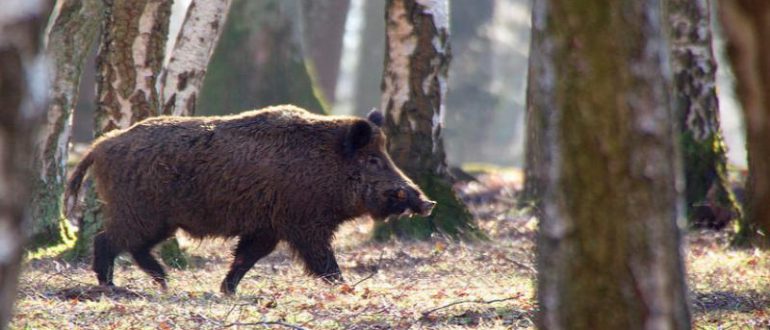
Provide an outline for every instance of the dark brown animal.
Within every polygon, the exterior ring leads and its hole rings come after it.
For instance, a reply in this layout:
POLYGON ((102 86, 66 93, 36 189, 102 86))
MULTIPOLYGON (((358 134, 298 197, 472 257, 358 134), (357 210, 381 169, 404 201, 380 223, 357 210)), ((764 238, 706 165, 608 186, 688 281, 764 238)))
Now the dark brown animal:
POLYGON ((160 285, 166 288, 166 276, 162 267, 150 252, 155 245, 171 236, 180 228, 194 237, 239 237, 231 268, 221 286, 222 293, 232 294, 243 276, 258 260, 271 252, 279 241, 286 241, 304 263, 308 272, 332 282, 343 280, 331 247, 334 232, 341 223, 368 213, 376 219, 411 212, 429 215, 435 203, 427 199, 418 187, 395 166, 386 151, 386 138, 381 129, 382 115, 373 111, 366 120, 360 118, 316 115, 299 108, 286 105, 224 117, 157 117, 140 122, 125 130, 113 131, 96 141, 75 169, 69 181, 65 197, 68 215, 72 212, 83 179, 89 166, 107 216, 102 231, 95 236, 93 268, 101 285, 112 285, 113 260, 120 252, 129 251, 138 265, 160 285))

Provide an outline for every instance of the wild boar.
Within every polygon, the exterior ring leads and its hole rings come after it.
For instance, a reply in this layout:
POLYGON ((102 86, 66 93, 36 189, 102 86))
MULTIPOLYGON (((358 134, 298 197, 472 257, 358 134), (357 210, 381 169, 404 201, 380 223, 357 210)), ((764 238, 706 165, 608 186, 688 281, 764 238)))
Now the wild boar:
POLYGON ((152 248, 181 229, 196 238, 215 237, 239 237, 231 267, 219 289, 225 294, 232 294, 245 273, 261 258, 272 252, 279 241, 285 241, 303 262, 308 273, 334 283, 343 280, 331 246, 334 232, 341 223, 367 214, 378 220, 394 215, 417 213, 427 217, 435 204, 393 163, 386 150, 386 137, 381 129, 383 115, 373 110, 366 119, 343 116, 320 116, 288 104, 229 116, 211 117, 156 117, 145 120, 123 130, 112 131, 96 141, 77 166, 70 178, 65 196, 67 214, 71 214, 85 175, 89 167, 106 214, 103 230, 94 237, 93 269, 100 285, 113 285, 113 264, 117 254, 126 251, 131 254, 136 264, 165 289, 166 277, 164 269, 150 253, 152 248))

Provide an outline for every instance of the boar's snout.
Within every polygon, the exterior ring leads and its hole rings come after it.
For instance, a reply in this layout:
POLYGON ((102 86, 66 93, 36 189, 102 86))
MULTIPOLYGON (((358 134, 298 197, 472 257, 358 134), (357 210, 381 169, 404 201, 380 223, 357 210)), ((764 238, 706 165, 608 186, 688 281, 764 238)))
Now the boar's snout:
POLYGON ((430 215, 437 202, 427 199, 423 193, 417 189, 408 186, 406 187, 400 187, 390 191, 387 193, 388 215, 410 216, 416 214, 426 217, 430 215))

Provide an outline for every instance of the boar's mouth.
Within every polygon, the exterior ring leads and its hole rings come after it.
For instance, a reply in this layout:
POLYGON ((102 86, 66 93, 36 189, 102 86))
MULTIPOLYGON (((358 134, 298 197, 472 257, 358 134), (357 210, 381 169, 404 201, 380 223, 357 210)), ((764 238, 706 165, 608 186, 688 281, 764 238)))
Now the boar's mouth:
POLYGON ((424 217, 430 216, 434 207, 436 202, 426 199, 418 192, 412 189, 406 188, 400 188, 386 192, 386 204, 380 215, 375 218, 386 219, 390 216, 397 216, 401 217, 406 216, 410 217, 414 215, 418 215, 424 217))

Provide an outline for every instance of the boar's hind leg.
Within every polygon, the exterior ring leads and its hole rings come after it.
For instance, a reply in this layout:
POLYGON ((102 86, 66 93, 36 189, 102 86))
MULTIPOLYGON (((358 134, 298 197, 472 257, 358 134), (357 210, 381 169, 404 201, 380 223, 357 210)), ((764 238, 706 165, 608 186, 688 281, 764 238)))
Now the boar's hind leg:
POLYGON ((342 276, 331 246, 331 237, 316 241, 315 240, 293 239, 289 242, 293 249, 297 252, 304 262, 307 272, 323 279, 332 284, 345 282, 342 276))
POLYGON ((231 268, 222 283, 220 289, 223 294, 228 295, 235 293, 238 284, 248 270, 250 270, 258 260, 272 252, 275 248, 278 241, 274 233, 270 232, 257 233, 257 234, 241 236, 237 246, 234 251, 234 259, 232 263, 231 268))
POLYGON ((157 260, 152 256, 150 252, 153 246, 157 244, 157 241, 149 244, 146 244, 139 248, 133 249, 130 252, 136 263, 141 269, 151 276, 158 285, 160 285, 163 290, 167 290, 166 275, 164 270, 157 260))
POLYGON ((96 272, 99 285, 113 286, 113 274, 114 260, 120 252, 110 241, 105 232, 100 232, 94 237, 93 246, 93 270, 96 272))

